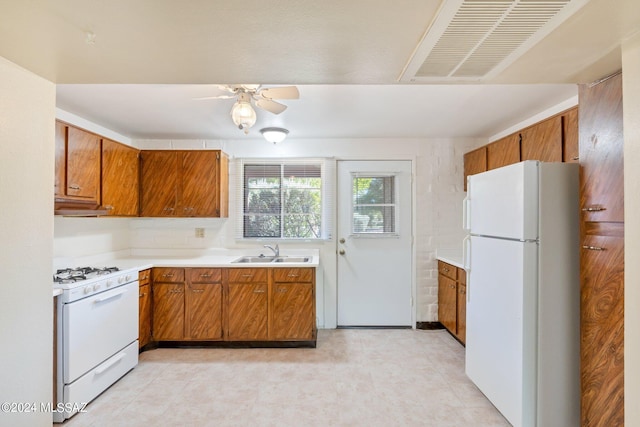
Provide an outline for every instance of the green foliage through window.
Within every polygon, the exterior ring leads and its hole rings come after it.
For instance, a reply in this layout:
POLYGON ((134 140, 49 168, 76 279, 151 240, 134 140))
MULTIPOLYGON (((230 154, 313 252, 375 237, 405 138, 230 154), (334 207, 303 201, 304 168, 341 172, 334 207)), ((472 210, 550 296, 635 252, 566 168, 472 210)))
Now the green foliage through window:
POLYGON ((258 238, 262 237, 300 239, 313 239, 321 237, 322 203, 321 199, 322 187, 321 164, 250 164, 246 163, 244 167, 244 208, 243 237, 248 238, 258 238))

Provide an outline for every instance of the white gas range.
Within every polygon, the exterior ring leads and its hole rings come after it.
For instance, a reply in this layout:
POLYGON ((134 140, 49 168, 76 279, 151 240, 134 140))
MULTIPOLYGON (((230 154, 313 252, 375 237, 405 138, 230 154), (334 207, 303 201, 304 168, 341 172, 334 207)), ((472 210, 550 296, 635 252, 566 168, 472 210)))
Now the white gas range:
POLYGON ((62 289, 62 294, 58 297, 57 312, 57 380, 56 384, 58 411, 54 411, 54 422, 62 422, 84 408, 92 400, 138 364, 138 269, 120 270, 116 267, 106 268, 87 268, 58 270, 54 276, 54 287, 62 289))

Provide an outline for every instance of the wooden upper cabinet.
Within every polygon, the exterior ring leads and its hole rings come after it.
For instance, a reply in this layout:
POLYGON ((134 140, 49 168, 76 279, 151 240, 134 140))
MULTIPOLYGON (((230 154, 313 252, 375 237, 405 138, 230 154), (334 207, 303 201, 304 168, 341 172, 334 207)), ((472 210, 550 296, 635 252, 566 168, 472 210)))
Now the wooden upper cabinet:
POLYGON ((107 139, 102 139, 102 206, 107 209, 108 215, 119 216, 137 216, 139 209, 139 150, 107 139))
POLYGON ((554 116, 524 129, 520 132, 521 138, 521 161, 528 160, 537 160, 547 162, 562 162, 563 157, 562 148, 562 116, 554 116))
POLYGON ((100 203, 101 149, 100 137, 94 134, 61 122, 56 122, 55 139, 55 172, 54 189, 56 208, 78 206, 86 209, 97 207, 100 203))
POLYGON ((579 115, 578 106, 567 111, 562 114, 563 136, 563 161, 566 162, 577 163, 579 160, 579 138, 578 115, 579 115))
POLYGON ((503 138, 487 145, 487 170, 495 169, 504 166, 520 162, 520 135, 516 133, 503 138))
POLYGON ((141 200, 140 212, 141 216, 151 217, 176 216, 177 203, 178 162, 177 153, 172 151, 141 151, 141 190, 140 202, 141 200))
POLYGON ((227 156, 219 151, 170 151, 154 150, 142 152, 141 193, 141 216, 215 217, 228 216, 228 175, 227 156))
POLYGON ((182 184, 181 211, 178 215, 193 217, 219 217, 219 207, 217 201, 219 198, 219 185, 217 174, 217 157, 219 157, 219 152, 215 151, 190 151, 182 153, 182 184))
POLYGON ((487 147, 483 146, 464 155, 464 189, 466 192, 467 186, 467 177, 479 173, 487 171, 487 147))
POLYGON ((594 85, 579 85, 579 156, 581 168, 581 207, 585 221, 608 222, 623 222, 624 195, 623 190, 623 130, 622 75, 618 74, 594 85))
POLYGON ((69 126, 67 137, 67 162, 66 166, 67 180, 67 187, 66 194, 69 196, 94 200, 99 204, 100 194, 100 138, 96 135, 74 127, 69 126))
POLYGON ((65 196, 66 180, 66 153, 67 125, 56 120, 55 127, 55 169, 54 192, 56 198, 65 196))

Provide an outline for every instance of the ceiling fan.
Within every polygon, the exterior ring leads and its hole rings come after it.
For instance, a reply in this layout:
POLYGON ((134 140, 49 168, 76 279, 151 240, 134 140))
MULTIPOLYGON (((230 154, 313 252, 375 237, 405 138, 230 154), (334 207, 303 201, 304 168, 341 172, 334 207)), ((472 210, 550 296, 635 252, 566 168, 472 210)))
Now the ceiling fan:
POLYGON ((296 86, 288 86, 265 88, 255 84, 238 84, 236 85, 218 85, 218 89, 230 93, 221 95, 208 97, 198 98, 199 99, 228 99, 237 98, 230 112, 233 121, 236 126, 247 134, 249 130, 256 122, 256 113, 252 106, 252 104, 259 108, 270 112, 274 114, 280 114, 288 107, 274 100, 289 99, 299 99, 299 92, 296 86))

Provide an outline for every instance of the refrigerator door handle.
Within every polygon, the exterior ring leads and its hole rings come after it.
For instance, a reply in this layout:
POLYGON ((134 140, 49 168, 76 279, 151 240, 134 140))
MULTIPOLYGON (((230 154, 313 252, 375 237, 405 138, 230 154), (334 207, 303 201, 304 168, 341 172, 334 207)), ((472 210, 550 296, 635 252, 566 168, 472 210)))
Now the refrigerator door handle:
POLYGON ((466 196, 463 200, 463 229, 468 230, 470 230, 470 217, 469 212, 470 208, 469 191, 466 196))
POLYGON ((466 281, 466 297, 468 303, 470 300, 470 282, 469 280, 470 264, 471 236, 467 235, 463 240, 463 268, 464 268, 467 280, 466 281))

